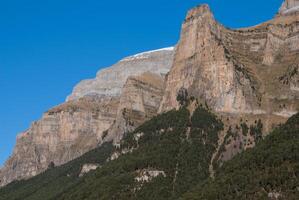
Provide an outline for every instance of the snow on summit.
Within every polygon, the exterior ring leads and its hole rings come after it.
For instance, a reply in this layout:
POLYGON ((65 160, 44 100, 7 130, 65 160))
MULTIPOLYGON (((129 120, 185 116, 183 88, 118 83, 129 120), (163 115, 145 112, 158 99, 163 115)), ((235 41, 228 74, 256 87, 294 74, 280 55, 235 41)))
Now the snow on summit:
POLYGON ((136 54, 137 55, 130 56, 123 59, 120 61, 131 61, 137 59, 145 59, 149 57, 151 53, 159 52, 164 51, 173 51, 175 47, 166 47, 168 48, 163 48, 155 50, 148 51, 136 54))

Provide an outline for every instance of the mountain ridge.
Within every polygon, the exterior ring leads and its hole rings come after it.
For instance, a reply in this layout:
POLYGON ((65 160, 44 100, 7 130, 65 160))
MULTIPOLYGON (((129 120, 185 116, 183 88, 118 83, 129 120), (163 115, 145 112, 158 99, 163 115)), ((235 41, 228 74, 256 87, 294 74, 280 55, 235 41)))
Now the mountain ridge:
POLYGON ((99 71, 96 79, 92 80, 83 81, 76 86, 73 93, 68 98, 66 102, 51 109, 44 113, 41 119, 31 124, 30 128, 17 136, 17 143, 11 156, 0 170, 0 187, 12 181, 22 179, 26 179, 36 175, 46 170, 50 164, 61 165, 80 156, 101 144, 108 139, 118 141, 121 139, 125 131, 131 130, 138 125, 156 114, 155 106, 158 107, 160 97, 164 88, 164 82, 163 77, 171 67, 173 52, 173 48, 166 48, 142 53, 133 56, 124 58, 119 62, 111 67, 99 71), (134 101, 124 97, 130 94, 139 97, 134 101), (122 112, 127 108, 126 120, 123 119, 122 112), (111 126, 111 130, 107 136, 107 131, 111 126), (128 122, 136 124, 128 125, 128 122), (119 123, 117 129, 115 123, 119 123))
MULTIPOLYGON (((274 19, 256 26, 243 29, 233 30, 226 28, 216 21, 208 5, 204 5, 193 8, 189 11, 183 24, 180 39, 175 48, 168 48, 139 54, 125 58, 110 69, 98 72, 96 79, 84 81, 78 84, 65 103, 49 111, 41 121, 33 124, 33 128, 19 136, 14 154, 8 161, 5 167, 0 170, 1 186, 15 180, 29 178, 43 172, 51 165, 61 165, 73 159, 106 142, 113 142, 114 146, 119 146, 126 135, 156 115, 177 109, 192 102, 188 109, 192 114, 199 105, 203 105, 223 122, 223 130, 217 135, 218 139, 214 145, 215 150, 209 162, 209 173, 213 174, 215 170, 214 163, 224 163, 243 151, 253 147, 274 128, 299 111, 299 56, 299 15, 296 11, 290 15, 277 15, 274 19), (54 152, 54 156, 47 156, 54 152)), ((131 152, 128 148, 125 153, 131 152)))
POLYGON ((75 100, 75 99, 89 95, 108 96, 114 97, 121 95, 121 90, 126 81, 129 76, 136 76, 148 71, 165 76, 171 66, 172 62, 172 55, 174 51, 174 47, 165 48, 139 53, 132 56, 125 57, 115 64, 110 67, 98 71, 95 79, 84 80, 75 86, 72 93, 67 97, 66 101, 75 100))
POLYGON ((295 199, 298 194, 297 186, 299 169, 298 164, 298 147, 298 126, 299 114, 294 115, 283 125, 277 128, 263 140, 260 140, 256 148, 243 152, 226 163, 215 162, 214 165, 217 170, 214 178, 210 177, 209 165, 216 147, 219 134, 224 129, 222 121, 204 107, 200 105, 191 113, 186 105, 177 110, 172 110, 154 117, 139 127, 135 131, 128 133, 121 143, 119 147, 107 143, 62 166, 52 168, 41 174, 28 180, 14 182, 5 187, 0 189, 0 199, 11 200, 21 199, 25 200, 54 199, 123 199, 162 199, 249 199, 278 199, 282 198, 295 199), (99 166, 81 177, 82 170, 87 163, 99 166), (246 172, 255 169, 252 173, 246 172), (247 182, 256 184, 246 184, 247 182))

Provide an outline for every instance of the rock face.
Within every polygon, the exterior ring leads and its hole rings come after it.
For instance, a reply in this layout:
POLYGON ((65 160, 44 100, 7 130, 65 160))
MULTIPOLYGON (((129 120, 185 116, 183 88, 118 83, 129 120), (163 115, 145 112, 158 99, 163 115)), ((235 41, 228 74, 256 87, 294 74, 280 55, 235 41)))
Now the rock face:
POLYGON ((250 116, 255 115, 265 119, 266 124, 265 128, 270 127, 278 121, 283 121, 298 111, 299 105, 298 81, 299 45, 299 15, 285 16, 277 16, 275 19, 252 28, 233 30, 228 29, 216 22, 208 6, 204 5, 193 9, 188 14, 182 28, 181 37, 176 50, 173 66, 167 78, 165 94, 160 108, 160 112, 166 111, 179 106, 177 96, 181 90, 185 90, 189 97, 193 97, 199 100, 202 104, 206 105, 218 113, 228 114, 241 116, 246 115, 250 116))
POLYGON ((90 172, 91 171, 95 170, 100 167, 98 164, 84 164, 82 167, 81 171, 79 175, 79 177, 81 177, 90 172))
MULTIPOLYGON (((196 7, 189 12, 182 26, 181 37, 176 48, 169 48, 138 54, 124 59, 110 68, 100 71, 95 79, 83 81, 76 86, 72 94, 67 98, 67 102, 47 112, 40 121, 33 123, 30 129, 18 136, 17 143, 13 154, 0 171, 1 186, 15 180, 31 177, 45 170, 50 166, 60 165, 81 155, 106 141, 113 141, 117 146, 124 135, 158 113, 177 108, 188 100, 191 105, 188 109, 193 112, 192 106, 197 107, 202 104, 217 114, 224 123, 224 131, 218 135, 219 139, 217 148, 212 157, 209 173, 213 174, 213 163, 230 159, 236 154, 247 148, 251 148, 263 137, 262 133, 267 132, 278 124, 283 122, 299 110, 299 25, 298 0, 286 0, 282 6, 278 15, 272 20, 253 27, 234 30, 226 28, 217 22, 207 5, 196 7)), ((120 155, 112 155, 111 160, 115 159, 120 155)), ((132 151, 128 148, 124 153, 132 151)))
MULTIPOLYGON (((192 9, 188 14, 182 26, 181 37, 176 49, 173 66, 167 76, 165 92, 159 111, 162 112, 177 108, 188 99, 195 99, 197 103, 206 106, 216 113, 224 123, 224 130, 219 136, 217 151, 214 154, 211 162, 221 162, 229 160, 238 153, 246 149, 254 147, 257 142, 274 127, 283 122, 299 111, 299 92, 298 88, 299 78, 299 13, 294 11, 290 14, 278 15, 272 20, 254 27, 235 30, 228 29, 216 22, 208 6, 204 5, 192 9)), ((288 9, 293 8, 297 5, 293 0, 284 2, 288 9)), ((213 175, 213 164, 210 164, 210 171, 213 175)))
POLYGON ((33 123, 29 129, 17 137, 17 142, 12 155, 1 170, 0 175, 1 185, 4 185, 14 180, 28 178, 36 175, 47 169, 51 163, 57 166, 65 163, 79 156, 96 147, 101 140, 102 133, 111 125, 116 117, 117 109, 120 100, 116 98, 102 99, 88 97, 74 101, 69 102, 54 108, 45 113, 41 120, 33 123))
POLYGON ((74 88, 73 93, 66 100, 71 100, 79 98, 87 95, 110 96, 114 97, 116 96, 120 96, 123 85, 125 84, 129 76, 136 76, 148 71, 154 73, 164 76, 168 73, 173 61, 174 48, 172 47, 147 52, 128 57, 122 60, 113 66, 100 71, 98 73, 96 78, 91 80, 85 80, 80 83, 74 88))
POLYGON ((133 76, 129 77, 123 89, 117 114, 117 117, 114 123, 107 132, 107 136, 105 137, 105 141, 115 140, 113 141, 117 144, 122 138, 125 133, 132 131, 137 127, 157 114, 164 92, 164 79, 159 75, 147 72, 139 76, 133 76))
POLYGON ((85 153, 94 148, 98 145, 102 144, 103 140, 116 142, 120 140, 125 132, 134 128, 157 113, 163 95, 164 85, 164 76, 169 70, 172 64, 173 54, 173 47, 139 54, 124 59, 115 65, 98 73, 97 78, 93 80, 83 81, 75 88, 73 94, 70 95, 67 102, 50 110, 44 114, 41 120, 34 122, 29 129, 17 137, 17 143, 13 153, 0 172, 0 186, 6 185, 14 180, 25 179, 36 175, 44 171, 52 164, 56 166, 61 165, 85 153))
POLYGON ((282 5, 279 11, 279 14, 284 15, 291 14, 299 11, 299 0, 286 0, 282 5))
POLYGON ((179 105, 176 99, 178 91, 183 88, 188 90, 189 95, 193 96, 200 97, 211 105, 215 111, 234 112, 254 112, 258 107, 258 95, 251 86, 257 82, 251 77, 242 64, 237 62, 237 60, 230 55, 222 40, 224 28, 217 24, 207 5, 193 9, 189 12, 182 28, 181 38, 176 52, 174 64, 168 77, 167 84, 166 94, 162 104, 164 110, 168 110, 179 105))

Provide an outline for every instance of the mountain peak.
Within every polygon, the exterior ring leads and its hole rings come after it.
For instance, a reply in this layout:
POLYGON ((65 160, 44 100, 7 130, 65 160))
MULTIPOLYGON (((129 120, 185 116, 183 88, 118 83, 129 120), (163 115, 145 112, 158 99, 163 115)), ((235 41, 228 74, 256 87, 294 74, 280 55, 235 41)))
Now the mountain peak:
POLYGON ((100 70, 97 74, 96 78, 82 81, 74 87, 72 94, 68 96, 67 101, 78 99, 85 96, 106 96, 111 97, 120 96, 121 90, 129 76, 133 76, 140 75, 145 72, 150 71, 150 72, 164 76, 171 69, 175 46, 166 48, 144 52, 131 56, 125 58, 121 60, 117 63, 110 67, 100 70))
POLYGON ((280 8, 279 13, 281 15, 286 15, 294 13, 299 11, 299 0, 285 0, 280 8))
POLYGON ((187 21, 194 18, 200 17, 206 15, 210 15, 210 17, 213 17, 213 15, 210 9, 209 5, 205 4, 203 4, 198 6, 197 6, 193 8, 189 11, 187 15, 186 20, 187 21))

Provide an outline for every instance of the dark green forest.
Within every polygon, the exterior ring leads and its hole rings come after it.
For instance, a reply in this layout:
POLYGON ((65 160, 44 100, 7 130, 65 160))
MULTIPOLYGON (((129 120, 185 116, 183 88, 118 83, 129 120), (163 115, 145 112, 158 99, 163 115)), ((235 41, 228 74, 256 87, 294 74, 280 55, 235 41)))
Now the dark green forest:
POLYGON ((59 167, 54 167, 31 179, 12 183, 0 190, 0 200, 45 200, 49 199, 80 200, 87 199, 114 200, 138 199, 143 200, 192 199, 268 199, 268 194, 277 194, 282 199, 296 199, 299 195, 299 114, 295 115, 285 124, 277 128, 268 136, 259 142, 255 148, 241 153, 221 166, 216 166, 217 171, 214 179, 210 178, 209 168, 212 156, 218 146, 218 134, 224 129, 224 125, 214 114, 202 107, 198 107, 191 116, 187 108, 183 107, 177 111, 173 110, 157 116, 142 125, 133 132, 126 135, 121 144, 121 148, 115 149, 111 143, 107 143, 75 160, 59 167), (137 181, 136 177, 144 170, 149 170, 163 172, 149 181, 137 181), (97 163, 102 166, 82 177, 78 177, 84 163, 97 163), (109 162, 107 160, 113 152, 127 152, 117 159, 109 162), (136 138, 137 134, 142 137, 136 138))
POLYGON ((275 130, 254 148, 243 152, 224 164, 218 171, 215 180, 208 180, 205 182, 199 184, 189 192, 184 195, 182 199, 189 200, 202 199, 213 200, 217 199, 226 200, 239 199, 237 200, 258 199, 275 199, 270 196, 276 194, 277 199, 298 200, 299 198, 299 113, 288 120, 288 122, 275 130))

